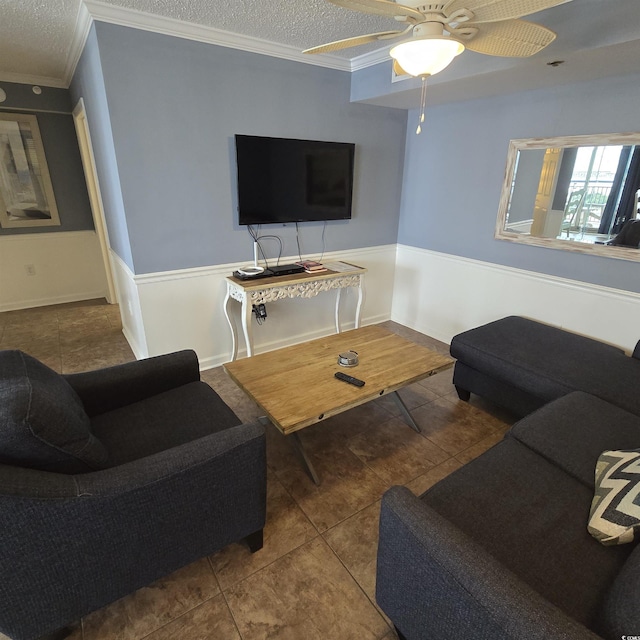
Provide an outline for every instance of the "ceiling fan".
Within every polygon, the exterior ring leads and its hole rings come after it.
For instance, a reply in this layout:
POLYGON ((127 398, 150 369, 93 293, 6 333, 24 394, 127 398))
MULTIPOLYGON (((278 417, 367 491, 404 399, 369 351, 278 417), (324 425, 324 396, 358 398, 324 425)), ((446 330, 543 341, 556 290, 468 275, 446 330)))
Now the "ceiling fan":
MULTIPOLYGON (((365 13, 389 17, 407 25, 404 29, 380 32, 343 39, 307 49, 303 53, 314 54, 331 52, 380 40, 391 40, 407 35, 412 37, 391 49, 392 58, 394 49, 420 41, 453 42, 448 47, 455 52, 451 59, 466 48, 472 51, 489 55, 508 57, 528 57, 540 51, 555 39, 556 34, 545 26, 518 19, 525 16, 572 0, 448 0, 444 2, 430 3, 423 0, 407 0, 402 4, 388 0, 329 0, 332 4, 365 13)), ((444 68, 423 70, 424 66, 413 64, 405 60, 407 66, 402 66, 401 58, 396 58, 396 71, 416 75, 433 75, 444 68)))
POLYGON ((542 25, 518 19, 525 16, 572 0, 447 0, 443 2, 426 2, 422 0, 407 0, 402 4, 388 0, 329 0, 332 4, 365 13, 389 17, 406 25, 404 29, 386 31, 348 38, 306 49, 303 53, 314 54, 331 52, 372 42, 390 40, 406 36, 410 36, 390 49, 390 56, 394 59, 393 70, 400 75, 405 74, 423 78, 422 107, 420 122, 424 121, 425 79, 444 69, 453 59, 467 48, 472 51, 493 56, 512 57, 526 57, 536 54, 552 42, 557 34, 542 25))

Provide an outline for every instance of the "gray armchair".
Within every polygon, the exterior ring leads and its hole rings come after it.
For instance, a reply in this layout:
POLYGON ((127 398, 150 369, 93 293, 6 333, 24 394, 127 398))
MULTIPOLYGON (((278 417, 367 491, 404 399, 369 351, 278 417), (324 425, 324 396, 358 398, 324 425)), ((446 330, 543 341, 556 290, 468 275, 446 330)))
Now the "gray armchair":
POLYGON ((208 385, 200 383, 197 356, 189 350, 92 372, 61 376, 21 351, 0 351, 0 632, 16 640, 29 640, 53 633, 85 615, 235 541, 246 540, 253 552, 261 547, 266 508, 265 432, 260 424, 243 424, 208 385))

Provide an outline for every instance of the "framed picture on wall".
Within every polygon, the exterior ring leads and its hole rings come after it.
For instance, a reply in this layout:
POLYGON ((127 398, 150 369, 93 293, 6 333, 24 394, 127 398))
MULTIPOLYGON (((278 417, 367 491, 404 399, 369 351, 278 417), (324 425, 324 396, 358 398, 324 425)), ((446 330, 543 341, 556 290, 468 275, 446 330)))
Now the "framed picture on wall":
POLYGON ((61 225, 36 116, 21 114, 0 113, 0 226, 4 228, 49 226, 61 225))

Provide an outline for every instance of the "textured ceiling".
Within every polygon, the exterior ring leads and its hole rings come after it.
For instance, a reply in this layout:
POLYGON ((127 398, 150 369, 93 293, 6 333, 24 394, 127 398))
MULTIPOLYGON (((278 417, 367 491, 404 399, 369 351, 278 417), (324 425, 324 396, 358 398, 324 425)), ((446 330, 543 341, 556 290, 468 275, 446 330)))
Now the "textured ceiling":
POLYGON ((80 0, 0 0, 0 78, 12 74, 23 74, 55 79, 63 78, 70 46, 74 36, 75 26, 80 0))
MULTIPOLYGON (((108 0, 94 5, 111 6, 160 16, 302 49, 329 41, 372 32, 397 28, 397 23, 391 19, 365 15, 337 7, 324 0, 108 0)), ((36 78, 63 81, 73 41, 81 0, 0 0, 0 79, 20 81, 19 75, 36 78)), ((338 53, 346 60, 376 48, 375 44, 338 53)))
MULTIPOLYGON (((324 0, 201 0, 176 2, 172 0, 108 0, 110 4, 168 17, 187 22, 204 25, 227 31, 304 49, 328 41, 382 30, 398 28, 396 20, 371 16, 340 8, 324 0)), ((351 51, 340 52, 346 59, 362 53, 351 51)))
MULTIPOLYGON (((398 23, 392 19, 367 15, 338 7, 324 0, 88 0, 89 13, 103 19, 115 10, 121 23, 143 25, 150 17, 157 16, 257 39, 299 51, 319 44, 352 36, 398 28, 398 23)), ((0 80, 67 86, 86 29, 85 11, 81 9, 82 0, 0 0, 0 80)), ((615 58, 613 46, 640 40, 639 0, 574 0, 535 15, 531 18, 558 32, 558 39, 535 59, 542 65, 555 57, 570 58, 588 50, 592 54, 601 48, 603 56, 597 62, 610 73, 615 73, 615 58)), ((378 43, 335 52, 331 57, 345 62, 381 48, 378 43)), ((512 69, 519 63, 481 56, 481 65, 487 70, 507 65, 512 69)), ((477 68, 473 63, 474 54, 466 52, 470 69, 477 68)), ((629 73, 630 60, 626 60, 625 73, 629 73)))

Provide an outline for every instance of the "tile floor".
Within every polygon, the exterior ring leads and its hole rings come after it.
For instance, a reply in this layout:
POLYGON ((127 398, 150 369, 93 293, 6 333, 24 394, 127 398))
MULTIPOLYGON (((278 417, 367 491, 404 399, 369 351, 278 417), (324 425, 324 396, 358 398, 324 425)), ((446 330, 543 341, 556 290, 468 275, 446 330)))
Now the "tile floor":
MULTIPOLYGON (((402 421, 394 401, 387 396, 302 431, 301 437, 323 481, 319 487, 311 483, 290 446, 274 428, 267 429, 268 465, 268 510, 263 549, 252 555, 242 544, 234 544, 85 617, 77 626, 71 640, 258 640, 392 640, 396 637, 388 620, 375 604, 375 564, 380 497, 389 486, 402 483, 418 494, 498 442, 514 418, 474 397, 471 405, 458 400, 448 370, 403 390, 401 394, 423 433, 417 434, 402 421)), ((99 300, 0 314, 0 348, 22 348, 60 372, 69 373, 117 364, 135 359, 121 331, 118 308, 99 300)), ((221 367, 203 372, 202 376, 244 421, 258 417, 258 409, 225 374, 221 367)), ((385 326, 416 342, 447 354, 447 345, 389 321, 385 326)))

